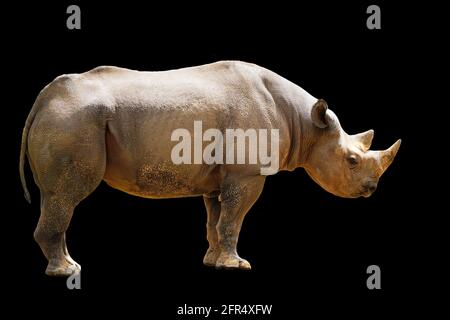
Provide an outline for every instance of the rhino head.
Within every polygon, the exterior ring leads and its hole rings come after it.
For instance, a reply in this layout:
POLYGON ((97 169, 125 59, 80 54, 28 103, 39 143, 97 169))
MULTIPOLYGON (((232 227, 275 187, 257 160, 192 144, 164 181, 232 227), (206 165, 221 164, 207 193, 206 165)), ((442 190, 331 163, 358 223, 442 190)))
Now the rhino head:
POLYGON ((401 139, 397 140, 389 149, 381 151, 369 151, 374 134, 373 130, 349 136, 342 128, 337 117, 328 107, 324 100, 319 99, 312 108, 311 115, 312 122, 315 127, 314 131, 318 133, 311 148, 306 162, 305 169, 312 179, 327 191, 335 195, 346 198, 369 197, 376 189, 379 179, 393 161, 400 147, 401 139))

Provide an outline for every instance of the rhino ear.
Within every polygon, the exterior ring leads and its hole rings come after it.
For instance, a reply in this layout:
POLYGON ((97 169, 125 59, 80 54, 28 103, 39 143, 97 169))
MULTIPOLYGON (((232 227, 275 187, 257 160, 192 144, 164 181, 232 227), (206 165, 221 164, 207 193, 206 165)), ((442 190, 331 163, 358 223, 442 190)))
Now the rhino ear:
POLYGON ((326 128, 328 125, 326 114, 328 107, 327 103, 322 99, 319 99, 313 106, 311 112, 311 118, 315 126, 319 128, 326 128))

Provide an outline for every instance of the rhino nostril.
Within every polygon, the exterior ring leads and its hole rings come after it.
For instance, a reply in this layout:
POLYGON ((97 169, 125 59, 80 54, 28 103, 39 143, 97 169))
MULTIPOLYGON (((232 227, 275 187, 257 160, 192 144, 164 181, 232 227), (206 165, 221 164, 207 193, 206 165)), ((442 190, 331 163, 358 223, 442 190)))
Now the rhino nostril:
POLYGON ((371 193, 372 193, 376 190, 377 186, 377 184, 375 183, 368 183, 364 185, 363 188, 367 191, 371 193))

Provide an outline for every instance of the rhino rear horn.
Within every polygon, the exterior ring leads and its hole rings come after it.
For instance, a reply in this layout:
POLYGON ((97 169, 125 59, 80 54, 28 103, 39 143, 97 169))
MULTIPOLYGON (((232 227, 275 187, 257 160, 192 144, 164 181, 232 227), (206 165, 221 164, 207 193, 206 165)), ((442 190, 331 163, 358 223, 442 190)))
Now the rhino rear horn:
POLYGON ((401 144, 401 139, 398 139, 389 149, 382 151, 380 151, 380 162, 382 173, 390 166, 394 159, 398 151, 401 144))
POLYGON ((356 142, 360 144, 363 150, 364 151, 368 151, 370 148, 374 135, 374 130, 371 129, 362 133, 356 134, 352 136, 355 140, 356 142))

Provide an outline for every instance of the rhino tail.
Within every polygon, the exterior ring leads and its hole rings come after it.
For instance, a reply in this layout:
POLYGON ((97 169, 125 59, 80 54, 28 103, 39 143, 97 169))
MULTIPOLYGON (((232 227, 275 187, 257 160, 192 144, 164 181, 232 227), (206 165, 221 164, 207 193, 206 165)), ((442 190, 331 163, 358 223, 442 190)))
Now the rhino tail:
POLYGON ((24 168, 25 162, 27 155, 27 144, 29 131, 37 113, 37 108, 35 103, 32 108, 26 120, 25 125, 23 129, 22 135, 19 166, 20 177, 22 185, 24 192, 24 196, 27 202, 31 204, 31 199, 30 194, 27 187, 26 180, 24 172, 24 168))

